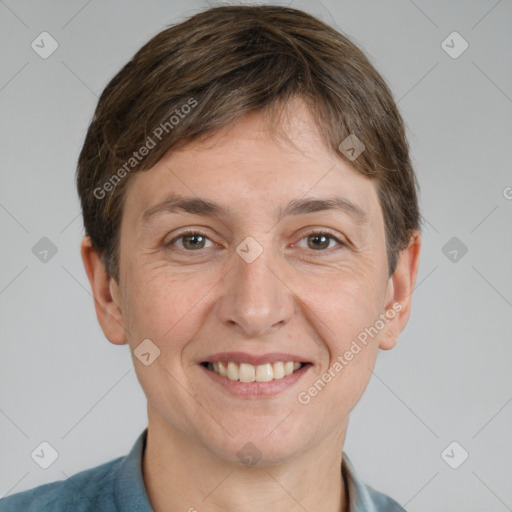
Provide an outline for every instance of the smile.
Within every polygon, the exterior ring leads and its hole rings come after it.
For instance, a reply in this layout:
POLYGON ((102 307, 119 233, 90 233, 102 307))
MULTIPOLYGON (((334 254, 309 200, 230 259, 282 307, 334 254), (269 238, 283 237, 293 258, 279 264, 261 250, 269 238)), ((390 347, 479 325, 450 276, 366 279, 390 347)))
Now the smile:
POLYGON ((269 382, 273 380, 279 380, 292 374, 304 366, 303 363, 288 361, 279 361, 271 363, 266 363, 258 365, 254 365, 247 363, 237 363, 233 361, 219 361, 217 362, 208 362, 202 363, 207 369, 212 371, 221 376, 234 381, 238 381, 247 383, 254 382, 269 382))

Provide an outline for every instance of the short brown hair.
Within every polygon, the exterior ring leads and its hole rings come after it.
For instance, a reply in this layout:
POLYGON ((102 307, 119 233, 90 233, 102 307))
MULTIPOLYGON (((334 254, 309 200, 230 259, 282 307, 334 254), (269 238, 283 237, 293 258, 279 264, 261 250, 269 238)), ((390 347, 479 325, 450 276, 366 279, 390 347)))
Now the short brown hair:
POLYGON ((361 50, 342 34, 313 16, 296 9, 272 5, 250 6, 214 6, 160 32, 141 48, 127 64, 114 76, 101 95, 78 160, 77 181, 86 235, 90 236, 93 247, 101 257, 110 276, 119 281, 119 236, 126 186, 133 173, 153 167, 167 151, 210 136, 220 129, 242 119, 248 112, 259 111, 273 115, 277 106, 282 106, 297 97, 305 100, 327 145, 359 172, 376 180, 385 226, 389 276, 394 273, 399 252, 407 246, 413 231, 419 229, 419 213, 416 178, 412 167, 403 121, 387 85, 361 50), (356 137, 366 148, 357 158, 343 150, 343 142, 349 136, 356 137))

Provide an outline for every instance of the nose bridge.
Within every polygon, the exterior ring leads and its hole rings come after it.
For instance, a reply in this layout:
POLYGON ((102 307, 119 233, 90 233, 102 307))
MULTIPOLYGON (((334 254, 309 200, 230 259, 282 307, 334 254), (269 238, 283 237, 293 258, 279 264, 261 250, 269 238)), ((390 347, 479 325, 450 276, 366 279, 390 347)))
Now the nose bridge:
POLYGON ((289 291, 277 276, 277 262, 271 252, 271 244, 263 245, 248 237, 237 247, 237 253, 233 255, 232 271, 227 274, 223 295, 220 300, 219 313, 222 321, 237 326, 251 336, 261 335, 274 328, 287 323, 293 313, 293 306, 289 291))

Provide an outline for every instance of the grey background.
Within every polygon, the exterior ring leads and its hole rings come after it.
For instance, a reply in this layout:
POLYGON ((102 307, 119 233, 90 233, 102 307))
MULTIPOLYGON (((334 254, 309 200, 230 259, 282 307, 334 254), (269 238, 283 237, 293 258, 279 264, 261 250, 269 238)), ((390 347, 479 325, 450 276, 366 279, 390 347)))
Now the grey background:
MULTIPOLYGON (((510 150, 512 115, 512 4, 510 0, 433 2, 405 0, 342 1, 324 0, 291 2, 342 30, 362 47, 390 84, 408 126, 413 159, 420 183, 424 243, 411 320, 395 349, 381 353, 368 390, 352 414, 345 448, 365 482, 393 496, 410 511, 512 511, 512 322, 512 232, 512 154, 510 150), (470 454, 458 469, 450 468, 440 454, 454 440, 470 454), (440 44, 455 30, 470 44, 467 50, 454 60, 440 44), (469 249, 463 257, 457 246, 441 249, 454 236, 469 249)), ((133 370, 128 348, 110 345, 99 328, 78 247, 83 233, 74 181, 76 159, 99 94, 113 74, 155 33, 206 6, 206 2, 150 1, 69 1, 37 2, 0 0, 0 163, 1 167, 0 214, 2 256, 0 268, 0 497, 59 479, 127 453, 146 424, 145 399, 133 370), (43 471, 29 456, 41 441, 48 441, 60 454, 54 465, 43 471), (60 46, 48 59, 42 59, 30 46, 42 31, 48 31, 60 46), (42 237, 50 238, 58 252, 44 263, 31 250, 42 237)))

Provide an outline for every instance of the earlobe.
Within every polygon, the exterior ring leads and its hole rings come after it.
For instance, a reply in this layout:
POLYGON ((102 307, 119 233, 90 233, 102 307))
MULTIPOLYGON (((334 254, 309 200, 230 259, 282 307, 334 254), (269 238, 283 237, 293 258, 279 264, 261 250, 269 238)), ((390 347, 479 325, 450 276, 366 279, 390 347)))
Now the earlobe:
POLYGON ((81 254, 86 273, 91 287, 97 317, 100 325, 105 335, 110 342, 114 344, 123 344, 127 343, 127 339, 121 307, 116 289, 117 285, 114 281, 107 273, 99 255, 93 248, 90 237, 86 236, 82 239, 81 248, 81 254))
POLYGON ((400 252, 396 268, 394 273, 390 280, 387 293, 388 293, 385 309, 385 313, 389 321, 381 334, 381 338, 379 344, 379 348, 386 350, 393 348, 397 343, 400 334, 406 326, 410 315, 412 303, 412 295, 417 275, 421 245, 421 234, 416 230, 411 237, 408 247, 400 252))

